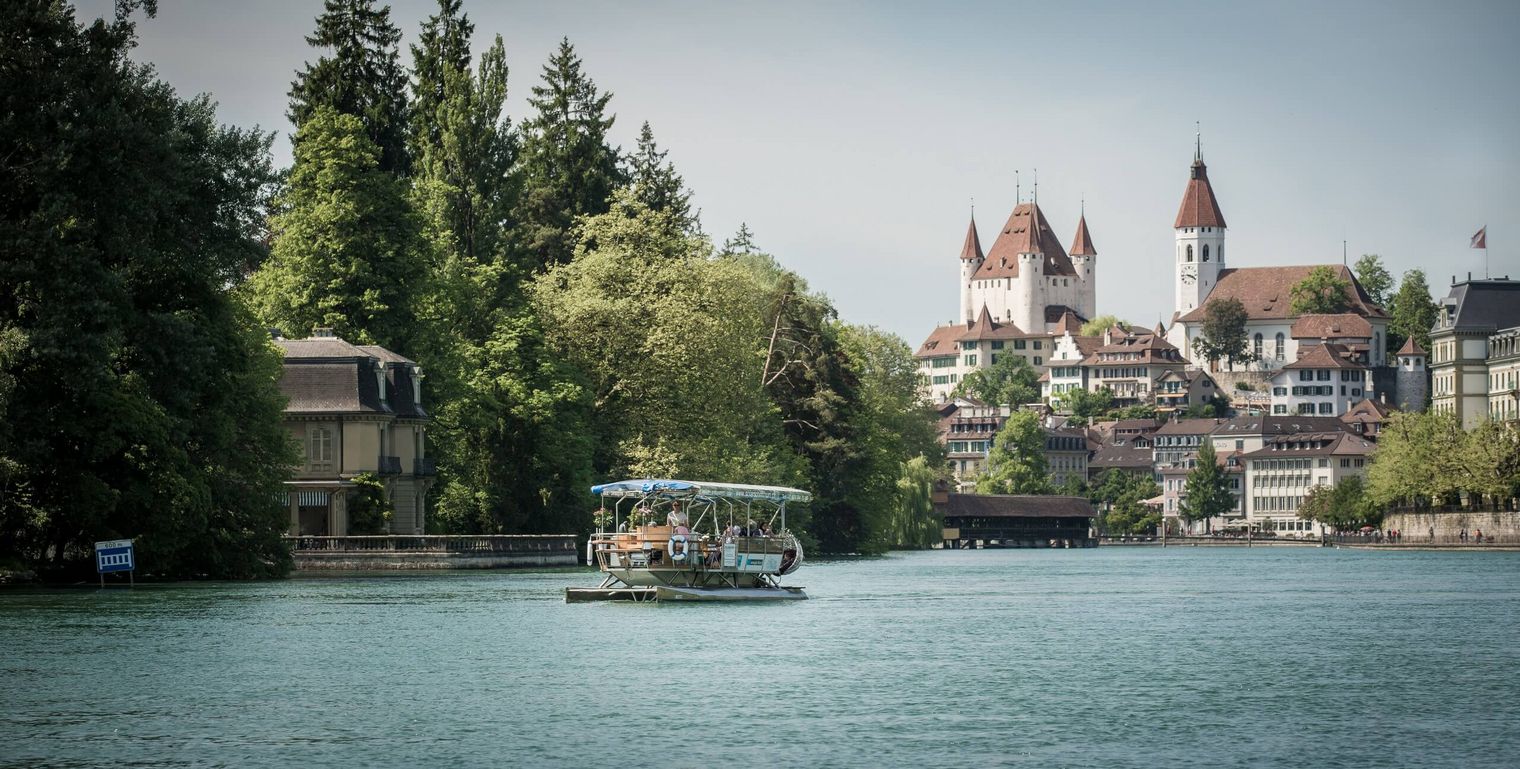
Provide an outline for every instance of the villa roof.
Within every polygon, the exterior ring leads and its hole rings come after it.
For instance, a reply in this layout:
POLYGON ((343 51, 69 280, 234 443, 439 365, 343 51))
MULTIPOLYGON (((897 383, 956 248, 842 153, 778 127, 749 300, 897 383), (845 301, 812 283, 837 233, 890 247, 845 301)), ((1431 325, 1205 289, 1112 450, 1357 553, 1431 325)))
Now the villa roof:
POLYGON ((1221 419, 1203 418, 1171 420, 1155 431, 1154 435, 1205 435, 1211 433, 1217 426, 1226 420, 1221 419))
POLYGON ((1371 454, 1375 445, 1370 439, 1348 432, 1331 433, 1313 433, 1274 437, 1268 440, 1263 448, 1241 455, 1245 459, 1266 459, 1280 457, 1322 456, 1365 456, 1371 454))
POLYGON ((1302 353, 1297 360, 1284 366, 1282 370, 1319 369, 1339 369, 1366 370, 1365 366, 1345 356, 1348 351, 1346 347, 1331 342, 1300 349, 1302 353))
POLYGON ((987 279, 1019 276, 1019 255, 1029 253, 1044 254, 1044 274, 1048 276, 1076 276, 1076 270, 1037 205, 1032 202, 1016 206, 987 254, 987 257, 972 279, 987 279))
POLYGON ((1448 296, 1440 304, 1455 304, 1455 312, 1450 325, 1443 325, 1443 320, 1438 318, 1436 330, 1441 331, 1453 328, 1463 331, 1491 331, 1520 325, 1520 281, 1495 279, 1491 280, 1471 280, 1453 285, 1448 296))
POLYGON ((274 343, 282 349, 283 364, 279 387, 287 399, 285 413, 357 413, 392 414, 403 417, 424 418, 429 416, 414 397, 418 382, 414 373, 416 362, 378 345, 357 346, 326 332, 306 339, 275 339, 274 343), (382 400, 376 373, 383 372, 390 397, 382 400))
POLYGON ((1373 334, 1372 328, 1367 319, 1354 313, 1341 313, 1339 314, 1308 314, 1299 316, 1291 326, 1290 335, 1296 339, 1326 339, 1347 338, 1370 339, 1373 334))
POLYGON ((1196 227, 1216 227, 1223 228, 1227 226, 1207 176, 1205 163, 1200 158, 1196 158, 1190 169, 1190 177, 1173 228, 1196 227))
POLYGON ((1229 298, 1238 299, 1242 304, 1249 320, 1285 319, 1297 317, 1291 310, 1291 289, 1318 266, 1329 266, 1337 277, 1350 283, 1351 313, 1369 318, 1387 318, 1383 309, 1374 304, 1349 269, 1343 265, 1299 265, 1291 266, 1232 268, 1221 270, 1216 284, 1204 304, 1183 315, 1178 319, 1188 322, 1200 322, 1204 319, 1209 303, 1229 298))
POLYGON ((1240 416, 1224 421, 1213 430, 1212 435, 1284 435, 1308 432, 1325 432, 1344 431, 1346 428, 1339 418, 1301 415, 1249 415, 1240 416))

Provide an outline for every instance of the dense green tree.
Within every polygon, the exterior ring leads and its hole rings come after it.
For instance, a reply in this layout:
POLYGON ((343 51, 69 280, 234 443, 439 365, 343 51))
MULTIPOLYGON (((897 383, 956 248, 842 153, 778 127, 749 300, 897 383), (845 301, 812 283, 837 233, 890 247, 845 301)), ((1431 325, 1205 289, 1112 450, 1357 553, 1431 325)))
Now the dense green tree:
MULTIPOLYGON (((861 457, 854 477, 846 478, 846 492, 860 509, 867 528, 849 550, 870 552, 896 547, 925 547, 939 540, 939 524, 927 507, 930 485, 944 476, 944 452, 937 439, 937 414, 918 399, 917 363, 910 348, 901 338, 872 327, 838 325, 838 331, 848 367, 857 382, 854 415, 854 442, 861 457)), ((826 522, 815 518, 815 525, 826 522)))
POLYGON ((1115 326, 1128 329, 1130 324, 1111 314, 1103 314, 1083 324, 1080 331, 1080 335, 1101 337, 1105 331, 1115 326))
POLYGON ((571 229, 577 217, 600 214, 608 210, 610 194, 623 182, 617 163, 618 152, 607 143, 607 133, 615 119, 606 112, 612 94, 599 92, 591 79, 582 72, 582 62, 566 38, 543 68, 542 84, 533 87, 529 103, 537 112, 524 127, 521 166, 524 186, 514 211, 520 238, 530 257, 528 266, 537 269, 567 262, 575 251, 577 240, 571 229))
POLYGON ((1178 510, 1181 518, 1190 523, 1205 521, 1221 516, 1234 509, 1236 503, 1230 488, 1228 478, 1220 466, 1212 442, 1204 441, 1197 454, 1195 467, 1189 472, 1184 485, 1184 497, 1179 501, 1178 510))
POLYGON ((953 392, 956 397, 966 396, 991 405, 1008 405, 1016 408, 1025 404, 1038 402, 1040 397, 1039 374, 1021 355, 1003 354, 990 366, 973 371, 965 376, 953 392))
POLYGON ((1153 531, 1161 522, 1160 512, 1142 503, 1160 494, 1161 490, 1149 474, 1133 473, 1110 468, 1094 479, 1088 497, 1104 511, 1101 520, 1102 529, 1106 534, 1115 535, 1139 534, 1153 531))
POLYGON ((1437 306, 1433 300, 1423 271, 1416 269, 1405 272, 1398 290, 1392 300, 1388 342, 1390 350, 1395 351, 1409 338, 1414 338, 1417 344, 1426 351, 1430 350, 1429 333, 1437 318, 1437 306))
POLYGON ((633 188, 635 196, 653 211, 672 213, 675 220, 686 230, 696 232, 700 227, 697 215, 692 212, 690 202, 691 192, 685 188, 683 179, 676 171, 673 164, 665 159, 668 153, 658 148, 647 120, 642 126, 635 151, 628 159, 628 167, 625 174, 633 188))
POLYGON ((741 254, 752 254, 760 252, 753 240, 753 234, 748 227, 747 223, 741 222, 741 226, 734 236, 725 241, 722 248, 722 253, 728 255, 741 254))
POLYGON ((1340 531, 1353 531, 1365 525, 1377 525, 1382 517, 1376 506, 1366 497, 1364 480, 1357 476, 1348 476, 1334 486, 1318 485, 1308 489, 1299 508, 1299 517, 1305 520, 1316 521, 1340 531))
POLYGON ((1205 305, 1205 316, 1201 334, 1192 342, 1195 354, 1212 363, 1221 359, 1233 364, 1243 364, 1253 360, 1246 331, 1247 312, 1241 301, 1233 296, 1209 302, 1205 305))
POLYGON ((417 301, 430 269, 419 234, 419 221, 408 203, 405 184, 379 168, 379 149, 368 139, 358 118, 323 108, 312 115, 298 134, 293 167, 279 201, 280 213, 273 218, 274 242, 270 257, 250 279, 249 294, 263 322, 297 335, 317 326, 331 327, 349 341, 380 344, 404 354, 413 353, 412 343, 417 337, 417 301))
POLYGON ((389 174, 405 176, 409 171, 406 76, 399 60, 400 30, 391 22, 389 6, 376 8, 374 0, 325 0, 323 13, 317 17, 317 30, 305 40, 313 47, 330 51, 314 64, 307 63, 291 84, 288 116, 296 128, 295 144, 302 142, 302 128, 324 108, 360 119, 367 138, 378 148, 378 167, 389 174))
POLYGON ((7 179, 0 192, 0 370, 0 560, 46 561, 55 566, 88 563, 91 541, 122 537, 137 539, 139 569, 164 576, 248 577, 282 574, 290 559, 279 537, 289 523, 280 485, 297 457, 280 420, 279 359, 271 343, 228 291, 255 252, 267 187, 273 183, 268 135, 218 126, 210 99, 182 100, 146 66, 130 61, 136 31, 127 16, 144 3, 118 2, 115 20, 78 24, 70 6, 28 1, 0 10, 0 15, 0 163, 7 179))
POLYGON ((1092 391, 1079 389, 1066 392, 1061 395, 1062 405, 1071 412, 1073 422, 1085 425, 1093 418, 1107 413, 1111 408, 1114 400, 1112 391, 1105 387, 1092 391))
POLYGON ((1290 288, 1291 310, 1295 315, 1308 314, 1331 314, 1344 312, 1350 307, 1353 288, 1350 282, 1340 277, 1335 270, 1330 267, 1321 265, 1313 268, 1305 278, 1290 288))
POLYGON ((409 47, 412 56, 411 111, 412 119, 410 124, 414 157, 418 146, 441 146, 444 142, 445 128, 435 116, 443 105, 455 96, 451 91, 451 85, 457 77, 468 72, 471 61, 470 41, 475 27, 462 9, 462 0, 437 0, 438 10, 423 22, 417 41, 409 47))
POLYGON ((1520 437, 1512 423, 1483 422, 1473 430, 1464 431, 1455 415, 1424 412, 1393 412, 1381 430, 1367 479, 1367 497, 1379 507, 1453 503, 1465 495, 1475 502, 1485 497, 1500 500, 1512 498, 1520 491, 1520 437))
POLYGON ((1380 256, 1373 254, 1364 254, 1353 264, 1353 272, 1358 282, 1374 304, 1387 309, 1392 298, 1393 278, 1383 265, 1380 256))
POLYGON ((1029 411, 1020 411, 1012 414, 998 433, 988 457, 987 470, 977 480, 977 492, 983 494, 1051 494, 1047 460, 1044 454, 1046 437, 1038 415, 1029 411))
POLYGON ((394 514, 394 507, 387 497, 385 485, 378 477, 370 473, 362 473, 351 479, 353 486, 346 494, 346 509, 348 520, 348 535, 377 535, 385 532, 394 514))

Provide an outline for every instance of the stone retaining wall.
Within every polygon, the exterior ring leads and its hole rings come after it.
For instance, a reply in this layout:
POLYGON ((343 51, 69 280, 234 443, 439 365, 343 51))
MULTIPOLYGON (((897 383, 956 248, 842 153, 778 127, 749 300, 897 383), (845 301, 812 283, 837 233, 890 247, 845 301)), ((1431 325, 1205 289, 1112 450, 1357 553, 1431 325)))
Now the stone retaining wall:
POLYGON ((1505 541, 1520 541, 1520 512, 1508 511, 1432 511, 1428 512, 1395 512, 1385 516, 1382 526, 1383 531, 1397 530, 1403 533, 1406 541, 1429 538, 1433 530, 1436 541, 1455 541, 1465 529, 1471 535, 1480 529, 1485 537, 1505 541))

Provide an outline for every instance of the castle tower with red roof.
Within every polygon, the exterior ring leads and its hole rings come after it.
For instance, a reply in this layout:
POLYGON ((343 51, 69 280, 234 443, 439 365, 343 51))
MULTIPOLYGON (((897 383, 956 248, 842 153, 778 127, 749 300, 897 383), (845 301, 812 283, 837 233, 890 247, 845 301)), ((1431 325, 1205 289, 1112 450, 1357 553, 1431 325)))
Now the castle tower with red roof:
POLYGON ((961 254, 961 316, 967 324, 973 322, 984 307, 990 312, 992 319, 1036 334, 1051 330, 1069 310, 1085 321, 1095 314, 1095 251, 1084 219, 1079 223, 1074 255, 1068 255, 1036 202, 1018 203, 984 257, 973 225, 967 234, 961 254))
POLYGON ((1208 177, 1206 165, 1201 160, 1201 141, 1195 148, 1195 157, 1190 170, 1190 176, 1174 226, 1176 247, 1175 310, 1178 317, 1200 307, 1218 282, 1220 272, 1225 269, 1224 245, 1226 224, 1208 177))

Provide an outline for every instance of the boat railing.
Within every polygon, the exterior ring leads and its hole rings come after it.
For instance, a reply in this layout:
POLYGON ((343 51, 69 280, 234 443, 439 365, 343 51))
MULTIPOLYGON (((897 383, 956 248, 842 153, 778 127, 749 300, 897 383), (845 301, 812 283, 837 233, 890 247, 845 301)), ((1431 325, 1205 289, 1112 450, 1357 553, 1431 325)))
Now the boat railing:
POLYGON ((366 535, 344 536, 303 536, 282 537, 293 551, 370 552, 416 552, 451 553, 573 551, 577 549, 575 535, 366 535))

